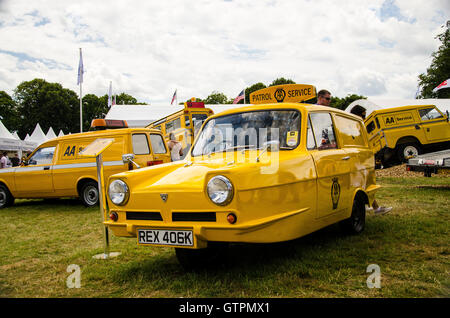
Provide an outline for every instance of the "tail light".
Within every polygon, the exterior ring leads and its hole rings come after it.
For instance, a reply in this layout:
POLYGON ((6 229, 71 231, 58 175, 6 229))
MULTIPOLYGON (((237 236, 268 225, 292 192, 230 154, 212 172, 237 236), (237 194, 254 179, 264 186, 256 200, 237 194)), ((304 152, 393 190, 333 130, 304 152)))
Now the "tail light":
POLYGON ((156 160, 152 161, 149 161, 148 160, 147 165, 150 166, 161 164, 163 163, 163 160, 156 160))

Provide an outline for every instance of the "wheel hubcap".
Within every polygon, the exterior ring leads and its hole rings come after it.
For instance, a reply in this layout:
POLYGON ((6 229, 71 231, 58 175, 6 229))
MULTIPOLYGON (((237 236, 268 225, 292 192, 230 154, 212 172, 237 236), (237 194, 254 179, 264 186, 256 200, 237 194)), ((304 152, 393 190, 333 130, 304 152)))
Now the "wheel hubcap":
POLYGON ((404 150, 404 156, 407 160, 409 158, 418 156, 418 151, 416 147, 412 146, 406 146, 404 150))
POLYGON ((91 186, 91 187, 86 188, 84 195, 85 201, 91 205, 93 205, 97 203, 98 199, 98 190, 94 187, 91 186))

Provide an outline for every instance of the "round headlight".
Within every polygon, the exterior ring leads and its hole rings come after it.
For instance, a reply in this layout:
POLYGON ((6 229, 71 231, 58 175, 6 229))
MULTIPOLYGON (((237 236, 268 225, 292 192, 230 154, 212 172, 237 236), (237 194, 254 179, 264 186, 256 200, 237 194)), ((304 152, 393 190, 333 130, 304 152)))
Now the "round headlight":
POLYGON ((115 180, 110 183, 109 187, 108 192, 109 197, 112 202, 117 205, 123 205, 127 203, 129 196, 129 189, 127 185, 124 181, 120 180, 115 180))
POLYGON ((212 202, 218 205, 227 205, 232 200, 234 192, 232 184, 228 178, 219 175, 211 178, 207 185, 207 191, 208 195, 212 202))

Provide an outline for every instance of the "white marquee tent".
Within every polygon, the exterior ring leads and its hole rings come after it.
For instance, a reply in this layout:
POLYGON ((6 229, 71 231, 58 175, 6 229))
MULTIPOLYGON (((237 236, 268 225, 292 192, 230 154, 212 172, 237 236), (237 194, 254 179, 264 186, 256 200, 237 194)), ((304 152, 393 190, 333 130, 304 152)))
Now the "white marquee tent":
POLYGON ((30 137, 27 141, 30 141, 36 143, 36 147, 37 146, 48 140, 47 136, 45 135, 40 126, 38 122, 33 132, 30 137))
MULTIPOLYGON (((170 105, 165 106, 141 105, 113 105, 105 117, 105 119, 126 120, 129 127, 144 127, 153 122, 183 109, 184 109, 184 105, 178 105, 174 106, 170 105)), ((214 114, 233 108, 244 106, 243 104, 223 104, 219 105, 205 105, 205 107, 213 110, 214 114)))
POLYGON ((371 112, 375 110, 384 109, 402 106, 419 105, 436 105, 438 109, 442 112, 450 111, 450 99, 360 99, 351 103, 345 110, 347 112, 354 113, 358 114, 358 111, 362 109, 366 110, 366 116, 369 116, 371 112))
POLYGON ((52 127, 50 127, 46 135, 47 139, 50 139, 57 138, 57 137, 52 127))

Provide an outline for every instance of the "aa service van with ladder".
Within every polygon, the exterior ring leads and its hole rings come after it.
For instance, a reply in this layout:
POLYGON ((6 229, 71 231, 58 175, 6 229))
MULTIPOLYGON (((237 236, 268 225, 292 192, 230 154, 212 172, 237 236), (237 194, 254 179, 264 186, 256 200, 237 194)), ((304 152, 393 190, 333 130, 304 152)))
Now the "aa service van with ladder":
POLYGON ((104 174, 106 178, 113 174, 137 168, 155 165, 170 162, 170 153, 161 133, 159 130, 143 128, 122 128, 127 126, 125 121, 99 119, 93 121, 92 127, 95 131, 67 135, 50 140, 42 144, 32 152, 22 166, 13 168, 0 169, 0 208, 12 205, 16 198, 45 198, 80 197, 84 205, 91 206, 97 204, 99 197, 96 164, 95 158, 83 158, 79 155, 80 151, 98 138, 114 138, 114 143, 103 153, 104 174), (123 161, 123 154, 133 154, 133 163, 123 161))
POLYGON ((184 109, 151 123, 146 127, 148 128, 159 129, 165 137, 166 142, 168 142, 170 138, 170 133, 174 133, 176 140, 182 143, 183 153, 182 159, 184 158, 192 144, 196 135, 201 127, 206 118, 212 115, 213 111, 205 106, 203 102, 195 102, 193 97, 193 101, 184 103, 184 109))
POLYGON ((426 152, 450 148, 450 126, 448 113, 443 113, 434 105, 414 105, 410 106, 404 106, 373 111, 364 121, 368 133, 370 145, 373 148, 377 161, 384 165, 390 162, 398 160, 402 162, 426 152))

